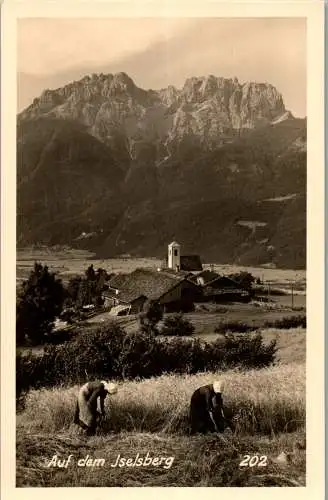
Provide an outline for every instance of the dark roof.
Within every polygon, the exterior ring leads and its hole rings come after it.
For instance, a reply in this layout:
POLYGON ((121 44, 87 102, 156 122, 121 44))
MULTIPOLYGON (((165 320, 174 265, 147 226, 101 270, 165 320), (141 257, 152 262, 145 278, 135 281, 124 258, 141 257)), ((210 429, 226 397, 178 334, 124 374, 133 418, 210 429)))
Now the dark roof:
POLYGON ((201 260, 199 255, 189 255, 185 256, 181 256, 180 259, 180 269, 183 271, 202 271, 203 267, 202 266, 201 260))
POLYGON ((102 292, 102 296, 108 298, 112 298, 117 297, 116 291, 113 289, 108 289, 102 292))
POLYGON ((204 291, 205 295, 211 294, 216 293, 214 294, 225 293, 238 293, 245 292, 246 288, 232 279, 226 276, 219 276, 219 277, 207 283, 205 287, 204 286, 204 291))
POLYGON ((213 271, 209 270, 203 270, 203 271, 192 277, 191 280, 192 281, 196 283, 198 282, 198 278, 202 278, 204 285, 220 277, 218 274, 213 271))
POLYGON ((113 276, 109 281, 109 286, 112 288, 120 289, 120 288, 124 287, 125 283, 129 281, 130 279, 130 274, 125 274, 121 273, 123 274, 118 274, 113 276))
POLYGON ((141 297, 145 297, 145 300, 147 297, 139 292, 139 290, 131 290, 123 288, 123 289, 118 290, 117 294, 115 289, 109 289, 105 291, 102 293, 103 297, 108 298, 114 298, 122 302, 126 303, 130 303, 137 299, 141 297))
POLYGON ((161 272, 169 273, 171 275, 182 278, 190 278, 194 276, 190 271, 186 271, 179 269, 181 270, 177 271, 174 269, 167 268, 163 268, 162 270, 161 268, 161 272))
POLYGON ((143 295, 150 299, 155 300, 159 298, 185 279, 186 278, 163 271, 156 271, 149 269, 137 269, 126 278, 119 289, 118 299, 126 301, 127 298, 133 300, 143 295))
POLYGON ((122 290, 117 296, 118 300, 123 302, 126 303, 131 303, 140 298, 144 298, 146 301, 147 297, 143 294, 142 293, 141 295, 139 290, 122 290))

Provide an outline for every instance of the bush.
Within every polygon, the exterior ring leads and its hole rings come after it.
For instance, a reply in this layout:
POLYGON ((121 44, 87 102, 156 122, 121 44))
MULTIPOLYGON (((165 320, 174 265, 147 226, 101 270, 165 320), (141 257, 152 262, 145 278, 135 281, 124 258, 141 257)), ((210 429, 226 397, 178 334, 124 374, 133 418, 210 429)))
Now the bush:
POLYGON ((236 282, 243 286, 247 289, 251 289, 253 284, 256 280, 256 279, 251 273, 244 271, 242 271, 237 273, 229 274, 228 277, 232 279, 236 282))
POLYGON ((140 326, 142 332, 147 335, 148 334, 157 335, 158 333, 157 326, 158 322, 162 319, 163 315, 163 311, 159 305, 156 301, 149 300, 144 303, 143 309, 139 316, 140 326))
POLYGON ((77 334, 78 331, 75 327, 74 330, 72 326, 67 329, 58 330, 51 332, 45 336, 45 346, 49 344, 53 344, 55 345, 62 344, 69 341, 72 341, 73 339, 77 334))
POLYGON ((246 323, 241 322, 237 321, 223 321, 216 326, 214 331, 217 333, 234 332, 244 333, 245 332, 254 331, 255 327, 246 323))
POLYGON ((264 326, 267 328, 271 328, 286 329, 301 327, 302 328, 306 328, 306 315, 298 315, 296 316, 288 316, 278 320, 270 322, 266 322, 264 326))
POLYGON ((161 330, 161 334, 165 336, 191 336, 194 332, 195 329, 192 323, 184 318, 182 313, 176 313, 165 318, 163 326, 161 330))
POLYGON ((224 344, 218 341, 211 343, 201 343, 199 339, 193 339, 173 338, 169 340, 156 338, 152 335, 143 332, 127 333, 114 323, 108 328, 104 327, 92 332, 78 335, 71 341, 61 345, 49 345, 45 347, 44 355, 34 356, 30 354, 26 356, 17 355, 16 360, 17 380, 17 395, 31 387, 51 386, 61 384, 81 383, 87 379, 99 378, 128 379, 147 378, 165 373, 197 373, 203 371, 225 369, 230 367, 256 368, 270 365, 274 362, 276 351, 276 344, 274 340, 268 345, 264 345, 260 333, 253 336, 227 336, 224 344))
POLYGON ((47 381, 45 377, 45 359, 32 354, 32 350, 25 354, 17 353, 16 356, 16 401, 19 406, 24 406, 24 398, 30 387, 38 388, 43 385, 47 385, 47 381))
MULTIPOLYGON (((243 335, 235 335, 229 334, 225 335, 224 356, 224 361, 227 366, 243 366, 255 368, 261 368, 273 364, 277 350, 277 342, 275 338, 267 345, 263 344, 263 339, 261 333, 255 333, 254 335, 247 337, 243 335)), ((220 349, 220 344, 218 348, 220 349)))

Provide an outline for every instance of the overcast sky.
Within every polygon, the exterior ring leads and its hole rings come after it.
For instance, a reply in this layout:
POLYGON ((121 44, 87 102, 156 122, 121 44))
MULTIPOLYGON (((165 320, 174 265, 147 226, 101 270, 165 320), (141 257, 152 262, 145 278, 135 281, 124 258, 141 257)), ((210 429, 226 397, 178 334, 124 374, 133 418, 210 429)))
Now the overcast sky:
POLYGON ((230 19, 226 18, 190 19, 165 18, 117 19, 77 19, 34 18, 18 20, 17 62, 18 66, 18 106, 20 110, 28 105, 46 88, 56 88, 93 72, 114 73, 120 71, 126 72, 139 87, 158 89, 171 84, 181 87, 189 76, 205 76, 209 74, 230 78, 236 76, 240 82, 250 81, 267 82, 275 85, 284 98, 286 107, 296 116, 302 117, 306 115, 306 20, 299 18, 270 18, 230 19))

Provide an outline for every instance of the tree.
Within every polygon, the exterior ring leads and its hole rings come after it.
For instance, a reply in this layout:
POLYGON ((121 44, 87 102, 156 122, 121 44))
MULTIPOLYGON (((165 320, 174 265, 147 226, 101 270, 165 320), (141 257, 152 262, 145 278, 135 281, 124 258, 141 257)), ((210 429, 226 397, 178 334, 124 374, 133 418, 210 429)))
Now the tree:
POLYGON ((78 300, 79 295, 79 291, 82 280, 83 279, 79 276, 70 279, 67 288, 67 297, 65 301, 65 305, 69 307, 74 306, 75 306, 78 300))
POLYGON ((139 317, 141 329, 143 333, 156 335, 158 332, 156 326, 158 322, 162 319, 163 315, 162 309, 156 301, 150 300, 145 302, 143 309, 139 317))
POLYGON ((103 305, 102 293, 105 288, 105 284, 108 278, 106 270, 99 268, 95 273, 92 263, 84 273, 85 277, 77 276, 70 279, 67 290, 68 292, 68 298, 66 302, 67 305, 75 307, 76 309, 80 309, 84 306, 90 304, 103 305))
POLYGON ((106 282, 109 278, 110 277, 106 271, 105 269, 99 268, 96 273, 95 299, 96 305, 100 305, 101 307, 104 303, 104 300, 102 296, 102 292, 107 288, 106 286, 106 282))
POLYGON ((95 281, 96 279, 96 274, 94 270, 92 263, 87 269, 85 272, 86 278, 89 281, 95 281))
POLYGON ((95 277, 97 284, 97 288, 98 288, 102 291, 104 287, 106 282, 110 277, 110 276, 105 269, 99 268, 98 267, 97 273, 96 271, 95 277))
POLYGON ((165 318, 163 326, 161 330, 161 334, 167 336, 191 336, 194 332, 195 329, 193 324, 189 321, 184 318, 182 313, 176 313, 165 318))
POLYGON ((84 306, 91 304, 93 304, 93 300, 95 293, 95 282, 87 280, 81 280, 78 296, 76 304, 78 308, 82 308, 84 306))
POLYGON ((16 333, 17 343, 24 343, 27 339, 33 344, 38 344, 45 340, 45 335, 51 332, 55 318, 61 314, 64 298, 64 289, 61 280, 57 279, 54 273, 50 273, 47 266, 42 266, 42 264, 35 263, 34 268, 31 272, 29 278, 23 284, 17 298, 16 317, 16 333))
POLYGON ((256 278, 250 273, 245 271, 240 271, 242 272, 231 274, 230 273, 229 277, 247 289, 251 289, 254 282, 255 282, 256 278))

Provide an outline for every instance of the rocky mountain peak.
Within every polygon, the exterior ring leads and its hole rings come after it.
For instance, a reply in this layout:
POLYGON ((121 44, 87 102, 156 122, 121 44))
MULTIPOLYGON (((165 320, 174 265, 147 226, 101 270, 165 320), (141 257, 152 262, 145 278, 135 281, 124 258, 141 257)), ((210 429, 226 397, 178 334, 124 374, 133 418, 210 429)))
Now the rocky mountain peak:
POLYGON ((208 149, 220 145, 223 138, 233 137, 238 130, 255 128, 272 122, 285 115, 286 111, 282 97, 275 87, 266 83, 249 82, 241 84, 236 77, 229 79, 212 75, 187 78, 181 90, 171 85, 158 91, 140 89, 125 72, 114 74, 96 74, 88 75, 61 88, 53 90, 45 90, 39 98, 34 100, 33 104, 20 114, 19 119, 30 119, 42 116, 65 119, 75 120, 87 127, 90 133, 102 141, 110 145, 113 137, 117 138, 117 133, 121 134, 121 143, 126 142, 129 153, 136 150, 135 144, 149 141, 149 137, 156 137, 164 147, 159 144, 157 148, 160 162, 167 156, 167 150, 173 142, 173 148, 186 138, 208 149))
POLYGON ((282 96, 272 84, 257 82, 240 83, 237 78, 225 78, 212 75, 188 78, 180 90, 172 85, 160 90, 142 90, 125 72, 114 74, 91 74, 53 91, 48 89, 18 116, 17 136, 18 210, 17 232, 19 244, 56 244, 85 245, 103 256, 129 254, 144 256, 160 255, 167 242, 177 236, 191 252, 200 253, 204 259, 217 262, 235 262, 244 264, 273 263, 286 266, 301 266, 305 265, 306 123, 293 117, 285 108, 282 96))

